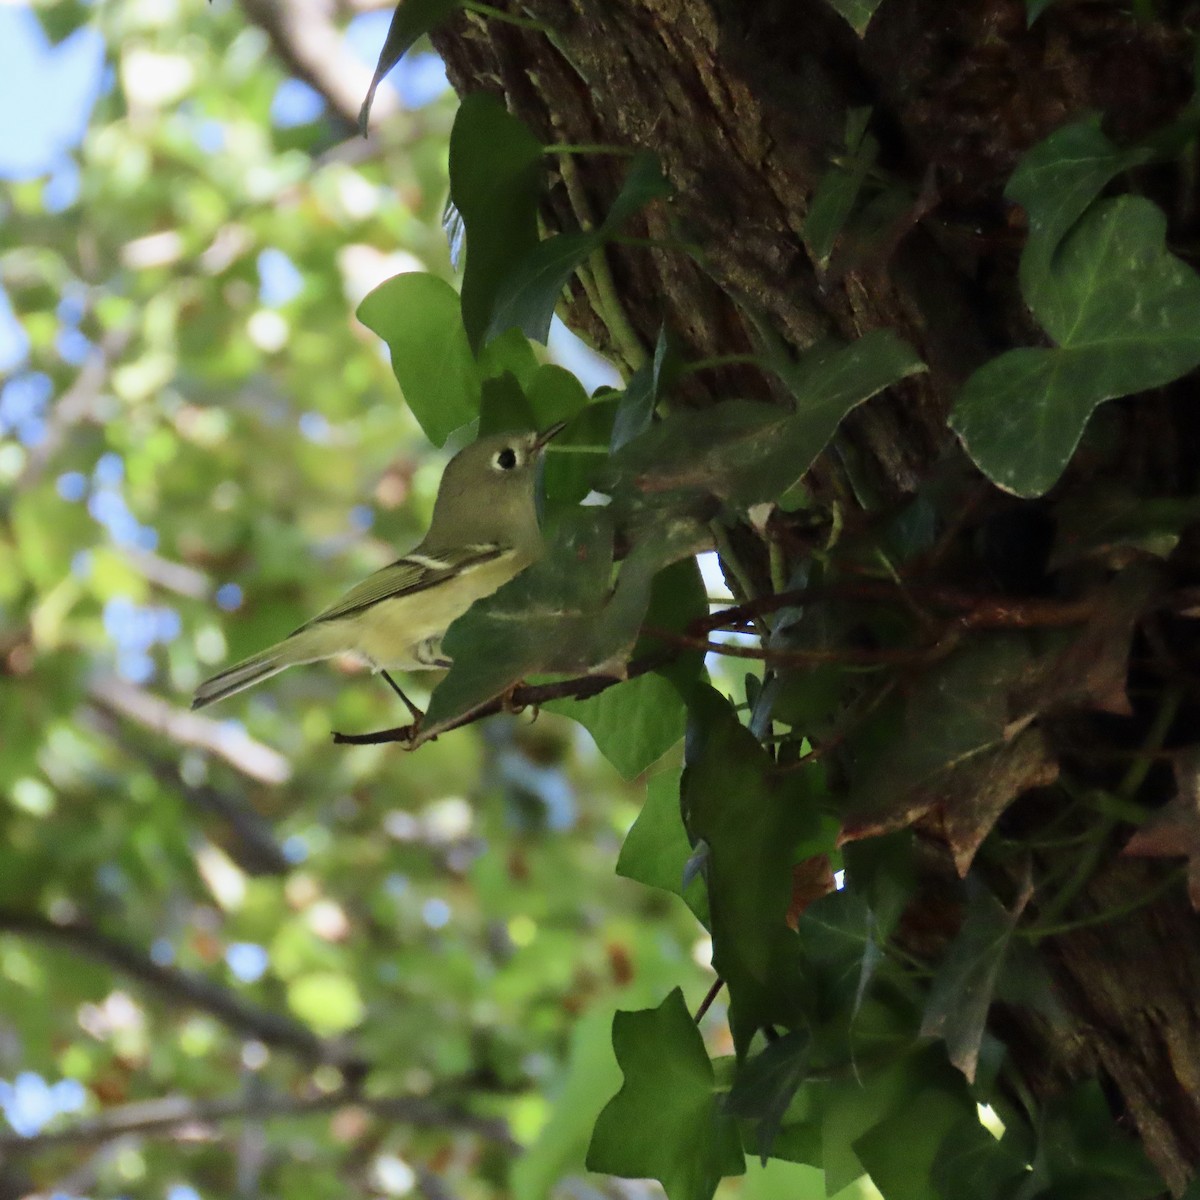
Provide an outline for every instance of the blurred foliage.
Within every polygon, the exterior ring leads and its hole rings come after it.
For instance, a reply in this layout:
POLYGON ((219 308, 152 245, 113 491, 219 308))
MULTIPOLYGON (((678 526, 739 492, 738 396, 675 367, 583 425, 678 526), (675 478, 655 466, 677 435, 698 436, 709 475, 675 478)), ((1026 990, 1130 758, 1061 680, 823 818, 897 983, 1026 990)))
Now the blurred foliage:
POLYGON ((293 672, 208 718, 184 711, 200 677, 286 631, 421 535, 444 457, 431 452, 401 399, 378 342, 351 314, 367 291, 396 271, 421 268, 451 277, 442 229, 452 97, 395 116, 367 143, 326 114, 293 126, 271 118, 285 80, 261 33, 231 8, 140 2, 43 14, 58 38, 89 14, 103 31, 112 71, 78 152, 79 197, 53 212, 44 177, 0 189, 0 280, 29 341, 27 360, 10 373, 0 454, 0 1014, 0 1097, 15 1129, 33 1134, 165 1096, 254 1107, 260 1094, 312 1104, 346 1086, 340 1073, 217 1015, 179 979, 198 975, 257 1011, 306 1024, 318 1038, 347 1037, 346 1055, 367 1064, 362 1102, 264 1122, 227 1121, 196 1136, 127 1141, 117 1154, 74 1143, 14 1163, 2 1186, 105 1196, 265 1194, 301 1197, 403 1194, 415 1171, 435 1171, 458 1196, 503 1194, 512 1154, 460 1114, 505 1120, 518 1142, 540 1148, 525 1163, 531 1197, 582 1171, 588 1125, 565 1130, 553 1098, 568 1088, 598 1111, 613 1066, 579 1038, 586 1029, 605 1048, 613 1007, 646 1004, 682 980, 696 1003, 712 977, 691 961, 705 934, 685 910, 613 873, 617 851, 644 792, 644 780, 625 783, 564 718, 505 718, 445 737, 412 756, 390 747, 333 748, 329 733, 394 724, 395 698, 368 675, 325 667, 293 672), (372 1115, 374 1097, 428 1097, 433 1127, 372 1115), (113 954, 119 942, 137 969, 123 970, 113 954), (7 419, 31 392, 22 421, 7 419))

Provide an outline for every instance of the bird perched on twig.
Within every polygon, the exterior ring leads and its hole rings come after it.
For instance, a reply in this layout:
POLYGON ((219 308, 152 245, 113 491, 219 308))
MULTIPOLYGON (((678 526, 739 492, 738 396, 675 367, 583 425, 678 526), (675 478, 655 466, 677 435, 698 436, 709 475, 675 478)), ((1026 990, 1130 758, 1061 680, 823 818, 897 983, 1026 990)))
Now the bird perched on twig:
POLYGON ((540 556, 543 545, 535 503, 536 467, 547 442, 564 428, 561 422, 543 433, 499 434, 481 438, 454 455, 442 475, 428 532, 416 548, 368 577, 282 641, 230 667, 199 685, 191 706, 198 709, 253 686, 287 668, 350 653, 381 673, 417 717, 418 712, 388 674, 389 670, 415 671, 449 666, 440 646, 447 627, 477 600, 497 590, 540 556))

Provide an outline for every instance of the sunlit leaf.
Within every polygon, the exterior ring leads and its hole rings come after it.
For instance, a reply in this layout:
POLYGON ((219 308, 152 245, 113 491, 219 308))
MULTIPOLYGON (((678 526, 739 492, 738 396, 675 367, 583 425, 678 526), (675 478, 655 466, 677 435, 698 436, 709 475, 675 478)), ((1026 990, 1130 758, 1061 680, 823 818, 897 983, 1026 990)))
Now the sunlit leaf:
POLYGON ((744 1173, 744 1159, 735 1120, 722 1113, 711 1062, 679 989, 674 989, 657 1009, 617 1013, 613 1021, 613 1046, 625 1083, 598 1117, 586 1162, 590 1169, 626 1177, 659 1179, 671 1200, 710 1200, 721 1177, 744 1173))
POLYGON ((398 275, 378 287, 361 302, 357 314, 360 320, 387 343, 394 371, 405 398, 429 439, 436 445, 443 445, 450 434, 479 416, 481 373, 471 352, 461 320, 458 294, 444 280, 429 274, 414 272, 398 275))

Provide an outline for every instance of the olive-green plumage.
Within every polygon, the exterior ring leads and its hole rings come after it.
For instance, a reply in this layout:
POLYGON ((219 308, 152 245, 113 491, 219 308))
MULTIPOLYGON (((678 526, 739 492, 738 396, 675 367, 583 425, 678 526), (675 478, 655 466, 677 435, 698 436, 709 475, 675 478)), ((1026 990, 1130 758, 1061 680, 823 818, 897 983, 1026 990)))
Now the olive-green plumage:
POLYGON ((542 434, 501 434, 482 438, 460 451, 448 464, 442 476, 428 533, 414 550, 368 577, 284 640, 205 681, 197 690, 191 707, 200 708, 252 686, 290 666, 322 660, 345 653, 356 655, 376 670, 419 670, 449 665, 439 647, 446 628, 476 600, 496 590, 540 556, 542 544, 535 503, 536 466, 546 442, 561 429, 561 424, 542 434))

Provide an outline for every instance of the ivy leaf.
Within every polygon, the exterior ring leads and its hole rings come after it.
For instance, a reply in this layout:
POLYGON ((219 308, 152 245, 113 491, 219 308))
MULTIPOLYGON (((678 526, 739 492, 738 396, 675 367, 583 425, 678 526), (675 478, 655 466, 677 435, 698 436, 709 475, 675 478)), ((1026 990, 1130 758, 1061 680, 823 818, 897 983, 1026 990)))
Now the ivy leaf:
POLYGON ((889 1200, 927 1200, 938 1193, 933 1187, 933 1174, 943 1144, 964 1122, 973 1118, 978 1125, 975 1103, 965 1088, 927 1087, 912 1095, 854 1142, 854 1150, 879 1191, 889 1200))
POLYGON ((535 674, 623 676, 652 596, 654 580, 664 567, 695 554, 704 545, 703 532, 684 520, 660 527, 658 538, 640 541, 627 556, 613 587, 613 525, 605 509, 579 507, 561 512, 546 533, 546 550, 543 557, 493 594, 478 601, 449 627, 442 645, 454 664, 433 694, 415 745, 420 745, 535 674))
POLYGON ((775 782, 771 761, 754 737, 737 720, 728 702, 709 686, 697 684, 690 699, 686 762, 682 785, 684 819, 693 844, 702 841, 709 847, 704 866, 714 947, 713 967, 729 988, 731 1031, 738 1056, 743 1057, 756 1030, 774 1022, 789 1027, 797 1022, 807 990, 802 980, 801 941, 786 923, 792 888, 792 867, 798 857, 802 838, 816 836, 821 826, 814 775, 803 772, 790 777, 787 786, 775 782))
POLYGON ((617 233, 626 220, 651 200, 669 194, 670 190, 653 155, 641 152, 635 159, 622 190, 603 223, 593 231, 558 234, 542 241, 528 251, 519 263, 513 263, 498 285, 483 336, 483 342, 515 326, 533 340, 545 344, 556 305, 573 272, 591 254, 617 233))
POLYGON ((406 402, 433 445, 442 446, 451 433, 479 417, 481 376, 462 325, 459 297, 450 284, 428 273, 412 272, 390 278, 365 297, 356 312, 359 320, 384 340, 389 350, 392 366, 406 402))
POLYGON ((1043 735, 1036 729, 1012 730, 1009 693, 1025 679, 1032 660, 1024 635, 1001 633, 976 641, 913 681, 904 695, 884 704, 854 739, 858 760, 841 837, 843 844, 921 823, 933 823, 951 847, 960 874, 965 874, 979 845, 1008 805, 1025 790, 1052 782, 1058 769, 1043 735))
POLYGON ((649 428, 659 401, 675 380, 682 366, 682 360, 664 325, 659 332, 652 361, 639 368, 630 379, 621 395, 613 424, 610 449, 613 453, 649 428))
POLYGON ((768 1045, 762 1052, 740 1064, 725 1103, 725 1111, 740 1118, 755 1120, 757 1148, 762 1164, 766 1164, 786 1112, 798 1089, 808 1074, 811 1048, 809 1034, 802 1031, 794 1031, 768 1045))
POLYGON ((1049 349, 1022 348, 1010 351, 985 364, 969 378, 951 415, 951 424, 977 466, 1001 488, 1025 497, 1043 494, 1057 481, 1080 440, 1089 416, 1102 401, 1164 385, 1200 365, 1200 277, 1165 249, 1166 222, 1161 210, 1143 197, 1127 196, 1095 204, 1073 229, 1028 295, 1032 309, 1057 346, 1049 349))
POLYGON ((688 1011, 680 988, 674 989, 658 1008, 615 1014, 613 1022, 613 1048, 625 1082, 597 1119, 587 1158, 587 1169, 630 1178, 655 1178, 662 1183, 670 1200, 710 1200, 722 1177, 744 1174, 745 1163, 735 1119, 722 1112, 712 1065, 699 1032, 688 1011))
POLYGON ((467 256, 462 287, 462 321, 473 351, 483 344, 498 292, 521 261, 539 245, 537 219, 543 151, 541 146, 521 121, 507 113, 500 101, 486 93, 475 93, 463 99, 450 136, 450 196, 466 228, 467 256))
POLYGON ((781 377, 796 399, 795 408, 735 399, 702 411, 675 414, 654 425, 614 454, 609 470, 617 486, 652 494, 691 489, 708 492, 745 508, 778 499, 804 475, 848 411, 901 378, 925 368, 910 347, 888 330, 876 330, 848 345, 817 347, 796 363, 788 363, 779 352, 769 355, 764 364, 781 377))
POLYGON ((1145 161, 1151 156, 1144 147, 1118 148, 1101 130, 1100 115, 1094 113, 1051 134, 1025 154, 1004 190, 1007 198, 1025 209, 1030 227, 1019 267, 1024 298, 1036 309, 1036 300, 1051 273, 1053 259, 1065 236, 1116 175, 1145 161))
POLYGON ((359 131, 365 136, 371 107, 379 84, 419 38, 443 23, 463 0, 400 0, 393 14, 378 61, 358 118, 359 131))
POLYGON ((608 446, 618 401, 609 399, 589 403, 572 418, 567 427, 548 446, 545 464, 544 487, 548 504, 564 507, 578 505, 593 489, 594 482, 600 478, 608 459, 608 446))
POLYGON ((686 712, 677 688, 666 677, 650 671, 588 699, 552 701, 542 707, 575 719, 590 732, 601 752, 626 780, 634 779, 660 759, 684 734, 686 712))
POLYGON ((813 259, 822 270, 828 266, 837 239, 854 209, 867 176, 875 164, 879 149, 878 140, 867 132, 867 125, 872 111, 870 107, 849 109, 846 120, 846 140, 844 152, 823 175, 812 198, 805 221, 803 235, 813 259))
MULTIPOLYGON (((692 681, 703 668, 703 653, 696 653, 663 667, 660 671, 646 673, 588 699, 553 701, 544 706, 580 722, 593 736, 601 752, 627 780, 636 777, 658 762, 685 735, 686 711, 679 685, 692 681)), ((679 632, 695 617, 708 612, 706 591, 695 558, 686 558, 660 571, 653 580, 646 625, 679 632)), ((646 637, 633 652, 636 658, 658 644, 646 637)))
POLYGON ((828 5, 847 21, 860 38, 864 36, 868 25, 874 12, 879 5, 880 0, 827 0, 828 5))
POLYGON ((967 881, 967 905, 960 932, 943 955, 934 978, 922 1020, 920 1035, 944 1039, 950 1060, 970 1082, 974 1080, 982 1038, 996 985, 1014 931, 1034 888, 1028 880, 1009 911, 972 875, 967 881))
POLYGON ((692 851, 680 810, 679 770, 663 770, 652 776, 647 785, 646 801, 624 841, 616 865, 616 874, 680 896, 685 891, 683 875, 692 851))
POLYGON ((963 1114, 959 1122, 948 1129, 936 1152, 931 1169, 931 1180, 935 1193, 944 1200, 1005 1200, 1014 1194, 1027 1173, 1027 1158, 1018 1150, 1011 1135, 1007 1133, 999 1140, 981 1124, 975 1112, 963 1114))

